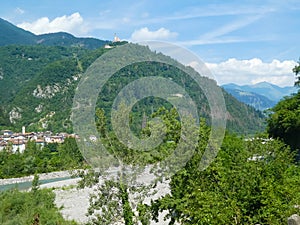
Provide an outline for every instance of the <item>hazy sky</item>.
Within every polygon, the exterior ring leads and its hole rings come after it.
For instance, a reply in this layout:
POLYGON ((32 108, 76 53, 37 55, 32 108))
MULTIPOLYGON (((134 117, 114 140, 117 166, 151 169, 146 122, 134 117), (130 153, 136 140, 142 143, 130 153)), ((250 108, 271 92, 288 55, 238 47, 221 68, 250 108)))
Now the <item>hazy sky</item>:
POLYGON ((239 84, 249 84, 266 81, 282 86, 293 85, 295 78, 292 70, 300 56, 300 4, 300 0, 238 1, 216 1, 210 0, 196 1, 186 0, 182 1, 166 0, 131 1, 127 0, 108 0, 104 1, 96 0, 85 1, 81 0, 16 0, 0 2, 0 17, 1 17, 18 26, 37 34, 61 31, 65 31, 78 36, 89 36, 112 41, 115 32, 122 39, 135 42, 145 40, 161 40, 170 42, 187 48, 199 56, 208 66, 215 75, 216 80, 221 84, 233 82, 239 84))

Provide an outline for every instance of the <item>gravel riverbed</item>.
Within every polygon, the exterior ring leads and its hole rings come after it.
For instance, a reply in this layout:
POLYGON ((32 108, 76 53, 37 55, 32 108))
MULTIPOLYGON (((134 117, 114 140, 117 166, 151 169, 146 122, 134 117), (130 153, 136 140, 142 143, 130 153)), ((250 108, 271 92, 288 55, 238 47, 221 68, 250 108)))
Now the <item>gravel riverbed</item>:
MULTIPOLYGON (((74 220, 81 224, 85 224, 89 219, 86 215, 89 205, 89 200, 90 196, 94 191, 94 187, 91 188, 77 189, 77 183, 80 178, 72 178, 64 180, 43 184, 40 185, 41 188, 52 188, 56 196, 55 203, 60 210, 65 219, 70 220, 74 220)), ((155 187, 156 193, 152 196, 146 197, 144 200, 145 203, 150 203, 151 199, 153 200, 158 198, 170 192, 168 182, 164 183, 160 183, 155 187)), ((45 180, 49 180, 59 178, 71 177, 71 174, 67 171, 60 171, 44 174, 39 174, 40 181, 45 180)), ((26 182, 32 182, 34 175, 20 178, 0 179, 0 185, 15 184, 26 182)), ((157 223, 151 220, 151 225, 167 225, 169 220, 164 221, 165 212, 159 215, 159 222, 157 223)), ((145 174, 141 177, 141 181, 147 183, 151 179, 149 174, 145 174)))

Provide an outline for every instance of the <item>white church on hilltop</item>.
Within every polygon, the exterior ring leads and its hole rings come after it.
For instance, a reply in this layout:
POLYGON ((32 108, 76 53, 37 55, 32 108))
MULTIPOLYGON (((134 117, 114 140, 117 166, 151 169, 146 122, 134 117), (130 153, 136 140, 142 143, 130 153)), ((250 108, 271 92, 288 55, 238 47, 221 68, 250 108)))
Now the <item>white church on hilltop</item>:
POLYGON ((113 43, 114 42, 120 42, 121 40, 116 34, 115 32, 113 43))
MULTIPOLYGON (((112 42, 114 43, 121 42, 121 40, 116 34, 115 32, 114 37, 114 38, 112 42)), ((103 47, 107 49, 113 48, 114 47, 108 44, 107 44, 103 47)))

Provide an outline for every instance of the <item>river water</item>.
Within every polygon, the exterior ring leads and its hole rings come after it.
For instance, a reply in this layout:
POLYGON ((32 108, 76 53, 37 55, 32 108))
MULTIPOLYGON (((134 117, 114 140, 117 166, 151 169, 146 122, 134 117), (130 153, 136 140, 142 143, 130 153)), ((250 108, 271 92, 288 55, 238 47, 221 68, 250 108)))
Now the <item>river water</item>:
MULTIPOLYGON (((29 189, 32 185, 32 181, 25 181, 27 182, 23 182, 7 184, 0 185, 0 192, 7 190, 13 189, 15 188, 21 190, 25 190, 29 189)), ((71 179, 71 177, 67 176, 69 177, 62 177, 54 178, 45 180, 41 180, 40 179, 39 184, 47 184, 49 183, 61 181, 71 179)))

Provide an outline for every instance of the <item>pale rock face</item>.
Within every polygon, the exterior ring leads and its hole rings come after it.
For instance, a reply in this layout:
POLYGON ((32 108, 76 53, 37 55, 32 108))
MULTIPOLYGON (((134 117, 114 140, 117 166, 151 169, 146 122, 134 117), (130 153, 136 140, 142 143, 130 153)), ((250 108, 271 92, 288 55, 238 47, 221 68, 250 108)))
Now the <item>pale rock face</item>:
POLYGON ((43 108, 43 105, 41 104, 39 104, 35 109, 36 112, 38 113, 42 112, 43 108))
POLYGON ((12 124, 15 124, 16 122, 16 120, 18 120, 22 118, 21 111, 22 113, 22 109, 18 107, 14 107, 9 113, 9 119, 12 124))
POLYGON ((288 218, 288 225, 300 225, 300 216, 296 214, 293 214, 292 216, 288 218))
MULTIPOLYGON (((32 93, 34 97, 39 98, 50 99, 56 95, 56 93, 60 92, 64 92, 68 90, 68 87, 78 80, 82 75, 83 74, 75 74, 77 75, 73 75, 72 78, 67 78, 65 81, 63 85, 56 83, 52 85, 48 85, 44 87, 40 86, 42 85, 37 85, 36 89, 34 89, 33 93, 32 93)), ((1 67, 0 69, 0 77, 1 75, 1 67)))
POLYGON ((47 86, 43 88, 39 85, 37 85, 37 87, 33 92, 33 96, 39 98, 45 98, 49 99, 53 97, 54 97, 57 92, 60 92, 61 88, 59 84, 54 84, 53 86, 47 85, 47 86))
POLYGON ((72 76, 73 80, 76 81, 81 77, 81 74, 77 74, 77 75, 72 76))
POLYGON ((41 124, 42 128, 45 129, 48 127, 48 121, 43 121, 41 124))
POLYGON ((49 119, 55 115, 55 113, 56 112, 52 111, 48 113, 45 117, 40 119, 39 122, 39 123, 43 129, 47 129, 49 121, 49 119))

